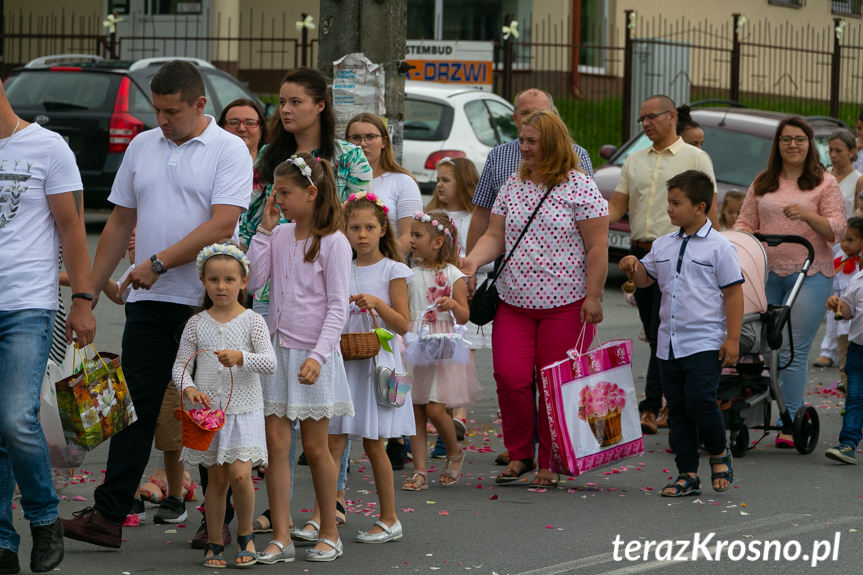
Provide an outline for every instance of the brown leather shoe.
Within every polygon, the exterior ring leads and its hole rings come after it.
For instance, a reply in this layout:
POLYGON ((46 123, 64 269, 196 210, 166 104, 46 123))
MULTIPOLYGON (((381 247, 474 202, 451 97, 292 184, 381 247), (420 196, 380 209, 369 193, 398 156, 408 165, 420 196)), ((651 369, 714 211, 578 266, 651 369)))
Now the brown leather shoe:
POLYGON ((660 409, 656 418, 656 424, 658 428, 669 428, 668 419, 668 407, 664 404, 660 409))
POLYGON ((648 411, 643 411, 640 416, 640 421, 643 434, 656 434, 658 429, 656 415, 648 411))
POLYGON ((499 453, 493 462, 497 465, 501 465, 505 466, 509 464, 510 460, 509 454, 508 450, 503 452, 499 453))
POLYGON ((108 519, 104 516, 94 507, 89 507, 73 513, 73 519, 63 519, 64 537, 85 542, 102 547, 120 548, 122 543, 122 522, 115 522, 108 519))
MULTIPOLYGON (((194 549, 204 549, 208 541, 208 532, 206 523, 203 519, 200 525, 192 540, 190 542, 190 546, 194 549)), ((229 546, 232 540, 232 535, 228 524, 224 523, 223 525, 222 538, 223 536, 222 545, 225 546, 229 546)))

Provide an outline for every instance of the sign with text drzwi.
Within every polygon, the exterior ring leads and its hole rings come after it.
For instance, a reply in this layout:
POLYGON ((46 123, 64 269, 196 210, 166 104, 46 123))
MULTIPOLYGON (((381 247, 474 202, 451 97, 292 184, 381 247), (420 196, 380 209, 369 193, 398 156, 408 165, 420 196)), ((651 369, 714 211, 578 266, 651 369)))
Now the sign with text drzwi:
POLYGON ((491 91, 493 84, 493 42, 461 41, 407 40, 406 61, 413 66, 406 75, 406 80, 442 84, 451 84, 491 91))

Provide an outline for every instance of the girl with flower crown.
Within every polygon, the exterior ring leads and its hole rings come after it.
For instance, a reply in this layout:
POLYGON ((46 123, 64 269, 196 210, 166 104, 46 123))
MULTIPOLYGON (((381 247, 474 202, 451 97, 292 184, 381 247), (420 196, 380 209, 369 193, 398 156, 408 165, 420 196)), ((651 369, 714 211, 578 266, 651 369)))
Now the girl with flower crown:
POLYGON ((207 414, 212 419, 217 409, 223 410, 224 425, 218 430, 206 452, 183 447, 181 458, 187 464, 201 464, 208 468, 208 484, 204 502, 208 535, 203 566, 219 568, 228 566, 224 558, 223 523, 228 488, 232 487, 234 504, 238 519, 236 567, 247 567, 257 562, 252 525, 254 506, 254 489, 250 474, 253 465, 266 464, 268 456, 264 428, 264 405, 259 374, 275 372, 276 359, 265 320, 258 314, 244 307, 249 270, 249 260, 239 247, 228 244, 214 244, 204 248, 197 256, 197 270, 205 289, 204 310, 189 319, 183 332, 172 373, 173 380, 186 400, 212 411, 207 414))
POLYGON ((274 173, 274 193, 267 200, 263 217, 247 253, 253 264, 249 285, 254 290, 269 281, 271 286, 267 321, 278 356, 278 366, 275 375, 264 382, 264 409, 270 462, 266 474, 274 538, 260 556, 259 561, 267 564, 292 561, 295 554, 290 527, 290 467, 291 429, 293 421, 299 421, 303 447, 312 475, 315 494, 321 507, 321 520, 315 537, 316 545, 307 551, 306 559, 312 561, 331 561, 342 555, 343 549, 336 527, 336 495, 337 470, 328 448, 328 424, 331 417, 353 415, 354 411, 339 344, 339 339, 347 317, 351 258, 350 244, 342 232, 342 211, 329 162, 304 153, 291 157, 277 166, 274 173), (293 223, 278 224, 281 213, 293 223))
MULTIPOLYGON (((411 230, 411 252, 422 264, 414 269, 414 277, 409 286, 411 323, 411 332, 418 332, 427 325, 431 334, 446 334, 455 332, 452 317, 459 324, 465 324, 469 318, 466 277, 456 266, 458 259, 457 231, 447 214, 438 209, 426 213, 419 212, 415 215, 411 230)), ((402 490, 417 491, 428 488, 426 465, 427 446, 426 425, 430 420, 447 447, 445 469, 440 474, 439 483, 446 487, 456 484, 461 476, 464 454, 457 441, 453 420, 446 409, 467 406, 477 398, 479 386, 474 363, 465 349, 463 362, 442 359, 433 364, 407 359, 412 364, 413 382, 412 394, 416 431, 416 435, 410 437, 415 471, 402 485, 402 490)))

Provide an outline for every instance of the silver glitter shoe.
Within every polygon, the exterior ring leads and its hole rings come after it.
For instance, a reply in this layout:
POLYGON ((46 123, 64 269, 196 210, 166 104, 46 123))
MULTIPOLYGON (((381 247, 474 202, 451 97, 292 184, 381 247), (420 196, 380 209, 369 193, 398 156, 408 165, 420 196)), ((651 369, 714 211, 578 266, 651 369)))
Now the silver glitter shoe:
POLYGON ((293 540, 307 542, 317 542, 320 527, 317 522, 310 520, 304 523, 303 528, 292 528, 290 531, 290 535, 293 540), (303 529, 306 526, 313 526, 313 531, 303 529))
POLYGON ((356 537, 356 541, 360 543, 368 543, 372 544, 389 542, 401 539, 403 535, 403 529, 401 523, 397 520, 395 524, 390 527, 378 519, 374 524, 381 528, 381 532, 372 534, 367 531, 360 531, 356 537))
POLYGON ((274 545, 280 550, 276 552, 259 552, 257 562, 264 564, 275 564, 281 562, 293 562, 295 559, 295 547, 292 543, 287 546, 279 541, 273 540, 267 545, 274 545))
POLYGON ((332 561, 343 555, 343 548, 341 538, 335 542, 325 538, 318 539, 318 543, 324 543, 332 548, 324 551, 313 548, 306 549, 306 561, 315 562, 327 562, 332 561))

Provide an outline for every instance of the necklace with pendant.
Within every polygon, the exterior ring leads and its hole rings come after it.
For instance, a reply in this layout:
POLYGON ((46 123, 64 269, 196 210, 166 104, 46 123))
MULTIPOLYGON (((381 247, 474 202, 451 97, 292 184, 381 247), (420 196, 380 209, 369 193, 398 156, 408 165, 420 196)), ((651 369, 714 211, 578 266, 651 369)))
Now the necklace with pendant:
POLYGON ((0 146, 0 151, 2 151, 18 130, 21 121, 20 117, 16 116, 17 120, 14 128, 10 134, 0 146))

